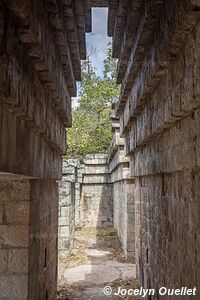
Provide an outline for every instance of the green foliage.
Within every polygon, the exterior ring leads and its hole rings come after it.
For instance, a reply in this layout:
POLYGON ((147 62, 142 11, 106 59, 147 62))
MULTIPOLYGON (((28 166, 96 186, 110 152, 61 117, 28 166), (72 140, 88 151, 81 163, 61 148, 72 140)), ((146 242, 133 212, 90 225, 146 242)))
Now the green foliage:
POLYGON ((72 124, 72 128, 68 129, 68 147, 67 156, 71 158, 83 158, 86 154, 93 153, 105 153, 107 150, 111 140, 112 135, 111 132, 111 123, 109 115, 111 110, 111 105, 119 94, 119 87, 115 84, 116 68, 117 62, 111 57, 111 45, 108 43, 106 58, 103 63, 104 65, 103 78, 100 78, 96 75, 95 70, 91 63, 90 56, 91 54, 88 55, 87 60, 82 63, 82 79, 78 107, 73 111, 72 116, 73 120, 72 124))

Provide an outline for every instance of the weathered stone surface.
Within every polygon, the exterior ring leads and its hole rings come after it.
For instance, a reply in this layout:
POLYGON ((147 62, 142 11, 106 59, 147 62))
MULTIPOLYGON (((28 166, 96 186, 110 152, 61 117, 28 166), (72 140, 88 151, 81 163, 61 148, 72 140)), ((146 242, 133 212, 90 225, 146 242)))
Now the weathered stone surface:
POLYGON ((7 180, 1 179, 0 182, 0 203, 6 203, 11 201, 14 203, 16 203, 18 201, 29 201, 30 199, 30 184, 28 180, 7 180))
POLYGON ((1 225, 0 228, 0 233, 1 239, 0 241, 1 247, 28 247, 28 227, 24 225, 1 225))
POLYGON ((21 201, 20 201, 13 203, 5 204, 5 211, 4 213, 7 225, 8 224, 29 224, 29 202, 21 201))
POLYGON ((56 181, 49 179, 44 180, 40 179, 36 180, 35 179, 31 181, 31 191, 30 214, 29 259, 29 276, 28 289, 32 299, 45 299, 46 295, 48 295, 49 299, 56 299, 57 279, 57 251, 58 229, 58 184, 56 181))
MULTIPOLYGON (((0 298, 12 300, 39 299, 47 299, 52 300, 56 298, 57 252, 58 193, 56 180, 62 179, 62 156, 66 151, 66 126, 71 126, 71 96, 76 96, 76 81, 81 79, 80 59, 86 55, 85 40, 85 30, 90 30, 91 20, 91 7, 83 3, 83 13, 74 5, 74 1, 42 1, 26 0, 18 1, 2 0, 0 6, 0 167, 0 269, 1 273, 5 271, 5 276, 0 278, 0 298), (34 179, 29 183, 29 178, 34 179), (84 27, 87 20, 87 28, 84 27)), ((60 217, 66 216, 66 212, 63 208, 60 217)))
POLYGON ((127 281, 131 289, 137 285, 136 279, 135 264, 125 262, 120 243, 116 234, 116 232, 112 227, 105 228, 81 228, 80 230, 76 230, 75 237, 75 243, 72 251, 72 255, 67 259, 68 263, 67 269, 64 260, 59 260, 58 285, 58 298, 63 300, 68 298, 72 300, 79 299, 83 300, 94 299, 99 300, 112 299, 112 300, 120 298, 114 294, 118 289, 117 282, 119 282, 121 287, 127 287, 127 281), (108 284, 113 287, 113 293, 109 296, 105 295, 103 291, 104 287, 108 284), (79 259, 81 254, 81 260, 86 263, 80 265, 79 259))
POLYGON ((65 126, 71 125, 71 95, 75 96, 76 79, 80 79, 80 63, 79 48, 85 53, 85 25, 81 30, 81 39, 79 39, 79 23, 83 21, 83 26, 87 16, 79 13, 80 8, 75 8, 72 2, 65 1, 55 2, 48 1, 42 2, 36 2, 31 0, 23 1, 3 1, 0 14, 1 52, 0 68, 1 72, 0 81, 0 150, 1 154, 0 161, 0 171, 29 176, 55 178, 61 177, 61 156, 66 150, 66 137, 65 126), (69 43, 67 34, 70 30, 70 24, 66 19, 67 6, 71 11, 74 24, 74 34, 69 43))
POLYGON ((90 154, 86 155, 83 161, 84 164, 87 165, 103 165, 107 164, 107 154, 98 154, 94 153, 96 154, 90 154))
POLYGON ((63 161, 63 178, 60 184, 59 211, 59 255, 67 255, 73 244, 75 227, 83 226, 90 227, 99 227, 112 225, 113 220, 112 217, 112 186, 110 183, 110 178, 109 169, 107 163, 107 155, 99 154, 90 154, 85 157, 84 164, 81 165, 79 161, 71 159, 63 161))
POLYGON ((80 218, 80 222, 82 226, 91 227, 97 227, 108 226, 112 225, 113 219, 112 196, 112 185, 107 183, 99 184, 95 184, 95 182, 91 182, 82 185, 81 204, 80 218))
POLYGON ((126 254, 136 258, 138 275, 142 286, 156 288, 161 285, 194 286, 199 287, 200 252, 199 223, 199 177, 200 153, 199 122, 200 118, 199 89, 199 56, 200 15, 198 1, 192 0, 154 1, 74 1, 70 0, 54 1, 9 1, 2 0, 0 7, 0 161, 1 178, 8 180, 0 182, 0 259, 1 264, 0 297, 19 300, 26 299, 29 292, 29 299, 55 299, 56 275, 58 193, 56 180, 61 178, 61 157, 66 148, 65 126, 71 123, 71 101, 70 96, 75 94, 75 80, 80 79, 80 58, 85 58, 85 31, 91 31, 91 6, 109 6, 108 33, 114 38, 113 53, 119 59, 118 72, 118 82, 122 83, 120 99, 116 105, 117 114, 113 120, 112 129, 114 136, 109 155, 89 155, 82 166, 74 162, 64 182, 69 182, 73 193, 73 206, 68 199, 72 196, 66 193, 60 203, 62 207, 59 212, 60 223, 63 227, 59 229, 60 239, 59 243, 65 248, 68 244, 64 235, 73 235, 74 224, 80 225, 80 220, 88 226, 107 225, 112 222, 112 200, 114 204, 114 221, 126 254), (31 196, 29 191, 30 186, 27 180, 16 180, 17 175, 39 178, 31 181, 31 196), (78 172, 73 172, 73 167, 78 168, 78 172), (73 212, 68 215, 68 208, 73 212))
POLYGON ((135 277, 135 269, 134 265, 128 264, 120 263, 116 261, 107 261, 105 265, 85 265, 72 268, 68 270, 64 273, 64 276, 68 283, 69 284, 77 283, 81 281, 86 285, 90 283, 97 285, 114 281, 121 277, 121 279, 135 277))
POLYGON ((27 274, 28 272, 28 249, 10 249, 9 252, 9 253, 8 272, 13 273, 23 273, 27 274))
POLYGON ((2 215, 0 225, 0 299, 16 299, 18 300, 27 298, 28 292, 28 263, 29 259, 28 255, 29 251, 29 213, 30 191, 30 185, 28 180, 4 180, 0 180, 0 206, 2 215))
POLYGON ((0 277, 3 273, 5 274, 7 272, 8 268, 8 250, 6 249, 1 249, 0 252, 0 263, 1 261, 0 268, 0 277))
POLYGON ((79 207, 77 203, 81 200, 76 198, 77 192, 75 184, 77 181, 77 169, 79 164, 78 160, 69 159, 63 161, 63 176, 62 181, 59 186, 59 204, 58 219, 59 229, 58 233, 59 245, 58 243, 59 256, 63 256, 68 255, 69 251, 73 245, 75 225, 75 209, 79 207))
POLYGON ((121 241, 124 252, 127 258, 134 262, 135 259, 135 244, 134 240, 135 230, 135 217, 134 219, 135 212, 134 189, 134 183, 130 183, 125 180, 121 180, 113 183, 113 207, 114 225, 117 230, 119 237, 121 241))
POLYGON ((12 275, 6 276, 7 275, 2 275, 0 278, 0 294, 3 300, 4 299, 17 299, 15 300, 27 299, 28 291, 28 279, 27 275, 19 275, 21 276, 16 275, 12 275), (9 284, 8 286, 8 282, 9 280, 9 284))
POLYGON ((130 172, 129 157, 125 157, 124 142, 124 138, 120 137, 119 129, 118 128, 120 124, 119 118, 117 116, 114 110, 111 118, 118 125, 113 128, 113 138, 111 144, 109 148, 108 156, 108 160, 109 170, 111 174, 112 189, 113 201, 113 222, 118 234, 126 258, 134 262, 135 260, 135 216, 134 181, 130 177, 130 172))
MULTIPOLYGON (((199 176, 199 82, 198 78, 199 62, 199 45, 200 15, 197 2, 193 1, 175 1, 146 1, 135 14, 136 27, 132 37, 128 35, 133 29, 133 19, 128 18, 133 13, 131 10, 127 11, 127 21, 120 49, 118 71, 118 81, 122 83, 120 99, 116 105, 116 113, 120 120, 120 134, 125 138, 125 155, 130 157, 130 176, 134 178, 133 198, 135 204, 130 206, 130 220, 134 218, 135 244, 135 255, 137 266, 137 274, 140 279, 142 286, 157 289, 161 286, 190 286, 199 288, 199 284, 197 268, 199 257, 197 250, 200 225, 197 216, 199 212, 199 201, 195 200, 199 189, 196 185, 196 181, 199 176)), ((121 217, 116 218, 116 225, 119 218, 123 219, 123 212, 126 211, 122 201, 116 202, 114 197, 114 202, 121 206, 121 217)), ((131 225, 128 231, 128 243, 134 240, 133 229, 131 225)), ((114 35, 117 22, 117 14, 113 23, 112 35, 114 35)), ((120 186, 123 195, 127 184, 120 186)), ((118 231, 125 229, 119 226, 118 231)), ((116 207, 114 215, 119 211, 116 207)), ((156 295, 151 299, 157 299, 156 295)), ((114 48, 118 47, 117 42, 114 48)))

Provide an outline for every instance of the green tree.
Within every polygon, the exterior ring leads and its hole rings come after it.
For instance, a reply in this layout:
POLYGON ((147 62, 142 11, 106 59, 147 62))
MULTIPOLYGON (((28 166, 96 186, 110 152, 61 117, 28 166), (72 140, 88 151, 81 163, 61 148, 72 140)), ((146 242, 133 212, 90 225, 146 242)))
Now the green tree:
POLYGON ((111 45, 108 44, 106 57, 103 63, 104 67, 103 72, 103 78, 99 78, 96 73, 94 67, 91 62, 90 57, 92 53, 88 54, 87 60, 82 63, 82 80, 80 90, 80 96, 77 108, 73 111, 72 116, 73 121, 72 124, 72 128, 68 129, 68 146, 67 157, 82 159, 86 154, 93 153, 105 153, 107 150, 111 140, 112 135, 111 132, 111 123, 109 115, 111 110, 112 103, 119 94, 119 87, 115 84, 116 68, 117 64, 116 60, 111 57, 111 45))

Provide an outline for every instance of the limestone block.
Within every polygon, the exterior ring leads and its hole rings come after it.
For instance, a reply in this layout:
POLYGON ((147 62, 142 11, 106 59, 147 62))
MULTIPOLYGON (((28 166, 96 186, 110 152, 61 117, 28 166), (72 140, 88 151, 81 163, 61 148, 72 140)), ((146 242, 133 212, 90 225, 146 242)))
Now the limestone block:
POLYGON ((75 187, 78 192, 80 188, 80 184, 79 183, 75 183, 75 187))
POLYGON ((63 178, 63 181, 66 182, 75 182, 75 174, 65 174, 63 178))
POLYGON ((5 274, 8 269, 8 250, 6 249, 0 249, 0 273, 4 273, 5 274))
POLYGON ((80 163, 78 159, 64 159, 63 162, 63 173, 68 173, 68 168, 73 168, 73 169, 78 166, 79 168, 80 163))
POLYGON ((0 202, 15 201, 29 201, 30 197, 30 184, 28 180, 14 180, 6 181, 0 180, 0 202))
POLYGON ((86 184, 93 184, 102 183, 106 183, 110 182, 110 176, 108 175, 85 175, 83 179, 83 183, 86 184))
POLYGON ((0 286, 0 296, 8 299, 27 299, 28 293, 28 275, 24 275, 20 274, 19 276, 17 275, 1 275, 0 286), (9 281, 9 285, 8 283, 9 281))
POLYGON ((85 168, 84 174, 105 174, 109 172, 108 167, 107 165, 102 165, 104 166, 100 165, 99 166, 97 165, 92 166, 90 165, 91 166, 86 165, 85 168))
POLYGON ((59 226, 69 226, 69 214, 68 216, 60 217, 58 221, 59 221, 59 226))
POLYGON ((12 183, 12 187, 10 191, 10 196, 11 200, 28 201, 30 200, 30 184, 28 180, 24 180, 26 181, 15 181, 12 183))
POLYGON ((59 237, 58 241, 58 245, 59 253, 60 255, 60 250, 63 251, 63 250, 68 252, 70 250, 68 250, 70 246, 70 239, 68 238, 59 237))
POLYGON ((113 170, 121 164, 124 163, 129 163, 129 157, 125 157, 125 151, 123 150, 118 150, 115 155, 113 159, 112 160, 109 165, 109 170, 111 174, 113 170))
POLYGON ((114 155, 117 150, 118 150, 119 146, 124 146, 124 138, 122 138, 121 139, 120 134, 119 132, 115 132, 112 139, 108 152, 108 160, 106 161, 110 162, 114 155))
POLYGON ((16 201, 18 202, 10 202, 5 204, 5 209, 6 223, 9 224, 29 224, 29 206, 30 202, 20 201, 16 201))
POLYGON ((92 165, 92 164, 96 165, 94 164, 106 164, 107 162, 107 157, 109 157, 105 154, 90 154, 86 155, 86 156, 83 161, 85 165, 86 164, 87 165, 88 164, 92 165))
POLYGON ((62 206, 68 206, 70 202, 70 198, 66 196, 60 196, 59 199, 59 205, 62 206))
POLYGON ((9 258, 8 271, 12 273, 28 273, 28 249, 10 249, 9 252, 9 258))
POLYGON ((75 167, 74 167, 70 165, 66 166, 63 170, 63 174, 66 174, 63 176, 70 175, 68 174, 74 175, 75 171, 75 167))
POLYGON ((70 237, 70 233, 69 226, 60 226, 60 236, 63 237, 70 237))
POLYGON ((29 239, 28 240, 29 233, 29 229, 27 225, 0 225, 0 246, 17 247, 28 247, 29 239))
POLYGON ((65 207, 61 207, 61 217, 68 217, 69 215, 69 208, 65 207))

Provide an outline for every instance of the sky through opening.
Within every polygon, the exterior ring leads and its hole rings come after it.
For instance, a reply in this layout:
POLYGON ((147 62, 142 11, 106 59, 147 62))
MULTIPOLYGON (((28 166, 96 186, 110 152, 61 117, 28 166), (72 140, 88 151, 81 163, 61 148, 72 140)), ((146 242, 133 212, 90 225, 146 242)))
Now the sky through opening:
MULTIPOLYGON (((112 40, 107 35, 107 26, 108 8, 92 8, 92 32, 86 34, 86 41, 87 53, 90 53, 91 48, 92 49, 96 49, 96 53, 91 55, 91 60, 93 65, 95 66, 96 70, 95 70, 98 76, 102 77, 103 65, 103 60, 105 59, 106 53, 106 48, 107 44, 112 40)), ((77 91, 78 89, 77 96, 78 97, 73 98, 72 101, 72 107, 75 108, 77 107, 78 103, 80 84, 78 84, 77 91)))

